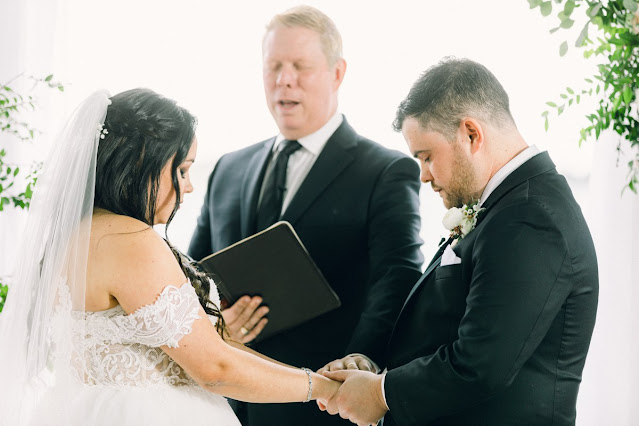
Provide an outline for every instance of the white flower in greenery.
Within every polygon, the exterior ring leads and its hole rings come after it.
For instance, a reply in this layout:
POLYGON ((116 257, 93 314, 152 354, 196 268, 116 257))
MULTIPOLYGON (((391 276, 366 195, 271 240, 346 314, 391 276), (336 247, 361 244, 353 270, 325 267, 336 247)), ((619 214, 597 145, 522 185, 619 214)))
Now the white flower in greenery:
POLYGON ((464 219, 461 224, 461 232, 463 238, 465 236, 475 227, 476 223, 476 219, 472 219, 464 218, 464 219))
POLYGON ((477 223, 477 215, 485 209, 479 206, 479 201, 471 205, 464 205, 460 208, 454 207, 448 210, 443 219, 443 224, 445 228, 451 231, 450 237, 456 240, 458 240, 464 237, 474 229, 477 223))

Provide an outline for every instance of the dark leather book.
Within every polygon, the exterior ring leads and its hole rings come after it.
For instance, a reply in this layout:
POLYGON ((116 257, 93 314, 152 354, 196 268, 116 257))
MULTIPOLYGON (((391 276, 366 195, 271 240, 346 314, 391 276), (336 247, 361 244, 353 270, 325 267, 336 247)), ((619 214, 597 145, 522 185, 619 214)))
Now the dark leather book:
POLYGON ((262 341, 280 332, 293 327, 337 308, 341 305, 339 298, 323 276, 292 227, 288 222, 281 221, 262 231, 236 243, 199 261, 200 266, 207 272, 212 273, 218 286, 222 297, 232 304, 243 295, 261 296, 265 305, 269 306, 268 323, 256 341, 262 341))

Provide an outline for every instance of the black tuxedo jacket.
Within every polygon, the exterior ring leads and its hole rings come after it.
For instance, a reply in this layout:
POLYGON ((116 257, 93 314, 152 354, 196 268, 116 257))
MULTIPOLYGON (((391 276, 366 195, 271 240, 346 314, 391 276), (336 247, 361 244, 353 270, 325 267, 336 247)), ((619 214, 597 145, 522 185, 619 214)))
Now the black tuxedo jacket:
MULTIPOLYGON (((340 298, 343 305, 338 309, 254 346, 260 352, 280 361, 296 366, 305 366, 315 370, 329 362, 348 353, 364 353, 376 361, 383 356, 395 320, 417 276, 421 275, 422 261, 420 231, 418 166, 412 158, 360 137, 345 120, 328 141, 299 189, 281 218, 291 223, 314 260, 340 298)), ((208 191, 188 252, 193 258, 199 259, 228 246, 256 232, 256 210, 263 177, 275 138, 270 139, 221 157, 209 178, 208 191)), ((344 422, 320 412, 314 404, 251 404, 249 408, 251 424, 306 425, 344 422)))
POLYGON ((488 198, 476 227, 453 248, 462 264, 439 266, 441 251, 411 292, 397 321, 388 352, 385 391, 390 410, 383 425, 425 425, 429 424, 480 425, 572 425, 575 421, 575 405, 582 372, 594 325, 598 296, 598 277, 596 256, 589 230, 564 178, 558 174, 547 153, 542 153, 527 161, 504 180, 488 198))

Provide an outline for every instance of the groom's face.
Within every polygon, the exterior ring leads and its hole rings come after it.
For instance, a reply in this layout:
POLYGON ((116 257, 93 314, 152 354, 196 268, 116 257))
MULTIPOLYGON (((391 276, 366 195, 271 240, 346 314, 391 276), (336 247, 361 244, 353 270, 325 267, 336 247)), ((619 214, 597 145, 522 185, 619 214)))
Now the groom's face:
POLYGON ((450 141, 443 135, 435 131, 424 130, 415 118, 407 118, 402 127, 402 132, 412 155, 419 161, 421 171, 420 180, 424 183, 430 183, 433 190, 440 195, 446 208, 457 207, 471 203, 473 199, 472 190, 476 185, 476 175, 470 157, 463 148, 462 142, 454 140, 450 141))

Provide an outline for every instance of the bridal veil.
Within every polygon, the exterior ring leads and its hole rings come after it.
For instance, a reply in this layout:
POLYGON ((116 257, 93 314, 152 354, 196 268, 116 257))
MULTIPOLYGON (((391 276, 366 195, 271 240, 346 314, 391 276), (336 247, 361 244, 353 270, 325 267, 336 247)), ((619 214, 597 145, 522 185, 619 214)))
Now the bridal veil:
POLYGON ((74 348, 83 335, 82 322, 72 320, 72 315, 84 312, 88 248, 94 199, 96 159, 101 131, 110 102, 108 91, 99 91, 88 97, 75 111, 56 139, 36 185, 14 275, 4 309, 0 316, 0 424, 19 425, 28 423, 40 396, 54 386, 58 400, 55 405, 61 424, 65 424, 67 401, 72 398, 75 386, 82 386, 83 359, 74 348))

